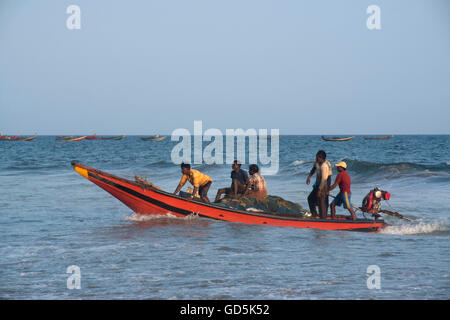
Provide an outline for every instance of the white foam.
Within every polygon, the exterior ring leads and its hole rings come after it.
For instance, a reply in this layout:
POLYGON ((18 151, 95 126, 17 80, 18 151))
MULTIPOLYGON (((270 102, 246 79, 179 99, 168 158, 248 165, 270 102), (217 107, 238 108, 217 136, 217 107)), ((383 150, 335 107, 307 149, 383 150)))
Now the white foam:
POLYGON ((125 220, 130 221, 136 221, 138 222, 149 221, 157 219, 164 219, 179 218, 174 215, 169 213, 165 214, 167 215, 155 214, 142 214, 134 213, 129 216, 127 216, 126 215, 125 220))
POLYGON ((303 165, 303 164, 307 163, 307 161, 301 160, 295 160, 292 164, 292 165, 297 166, 303 165))
POLYGON ((424 222, 405 224, 398 226, 389 226, 381 230, 380 233, 388 234, 403 235, 427 234, 429 234, 436 232, 441 232, 450 231, 450 224, 445 221, 435 221, 426 223, 424 222))

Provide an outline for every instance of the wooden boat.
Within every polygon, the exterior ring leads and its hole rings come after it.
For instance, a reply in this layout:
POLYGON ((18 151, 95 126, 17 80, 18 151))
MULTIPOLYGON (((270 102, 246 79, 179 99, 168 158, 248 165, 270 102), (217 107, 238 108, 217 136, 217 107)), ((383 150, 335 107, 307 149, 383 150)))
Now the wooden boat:
POLYGON ((56 136, 57 141, 58 140, 61 140, 70 139, 74 137, 73 135, 69 136, 56 136))
POLYGON ((127 136, 125 135, 118 136, 112 137, 108 137, 92 135, 93 136, 87 136, 86 139, 89 140, 120 140, 127 136))
POLYGON ((126 135, 120 135, 122 136, 108 137, 102 137, 102 140, 120 140, 126 137, 126 135))
POLYGON ((336 137, 328 138, 324 136, 322 136, 322 139, 326 141, 346 141, 350 140, 354 138, 354 136, 344 138, 336 137))
POLYGON ((86 138, 86 136, 81 136, 81 137, 66 139, 56 139, 56 141, 68 141, 66 142, 73 141, 80 141, 86 138))
POLYGON ((393 137, 393 135, 389 135, 391 136, 375 137, 370 137, 364 136, 364 139, 367 140, 385 140, 389 139, 393 137))
POLYGON ((141 140, 148 141, 161 141, 165 139, 166 137, 167 136, 153 135, 155 136, 145 137, 140 137, 141 140))
POLYGON ((20 136, 19 135, 13 136, 4 135, 0 137, 0 140, 13 141, 18 140, 20 136))
POLYGON ((29 141, 34 140, 37 136, 38 135, 33 135, 35 136, 32 136, 24 138, 19 138, 14 141, 29 141))
POLYGON ((287 214, 267 212, 252 212, 228 208, 215 204, 209 204, 196 200, 188 199, 162 190, 149 183, 144 183, 140 180, 132 181, 72 161, 73 169, 82 176, 111 194, 137 213, 142 214, 172 216, 178 217, 197 216, 219 220, 249 224, 268 225, 282 227, 310 228, 330 230, 346 230, 374 232, 387 226, 383 220, 365 219, 349 220, 345 217, 321 219, 309 218, 296 214, 287 214))

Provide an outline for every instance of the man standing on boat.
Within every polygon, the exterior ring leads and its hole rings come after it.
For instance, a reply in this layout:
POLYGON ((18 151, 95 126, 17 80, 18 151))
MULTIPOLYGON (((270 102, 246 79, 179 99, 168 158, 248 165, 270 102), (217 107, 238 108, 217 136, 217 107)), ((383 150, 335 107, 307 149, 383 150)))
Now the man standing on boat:
POLYGON ((330 162, 326 160, 326 154, 324 150, 319 150, 316 155, 316 160, 313 167, 310 172, 307 179, 306 184, 309 186, 312 175, 316 172, 316 181, 314 185, 312 191, 308 197, 308 202, 311 213, 313 217, 317 217, 317 213, 316 206, 320 207, 319 208, 319 214, 321 219, 326 219, 327 215, 328 207, 328 189, 331 184, 332 169, 330 162))
POLYGON ((264 198, 267 196, 267 192, 266 183, 263 177, 259 173, 259 167, 255 164, 253 164, 249 166, 249 172, 251 176, 250 176, 247 187, 248 188, 245 194, 251 196, 255 198, 264 198))
POLYGON ((192 194, 192 199, 197 193, 203 202, 210 203, 210 202, 207 196, 207 193, 211 185, 212 181, 211 177, 196 170, 191 168, 189 164, 181 163, 181 171, 183 175, 175 191, 174 190, 174 194, 178 194, 182 187, 185 185, 186 181, 189 181, 194 187, 192 194))
POLYGON ((331 217, 335 219, 336 210, 336 206, 341 206, 342 204, 344 208, 349 210, 350 213, 353 220, 356 220, 356 215, 354 211, 350 202, 351 196, 351 177, 347 174, 346 170, 347 166, 345 162, 341 161, 335 165, 339 173, 336 178, 335 183, 329 188, 328 193, 332 190, 339 184, 340 192, 334 199, 330 206, 331 212, 331 217))
POLYGON ((215 202, 219 202, 221 195, 225 193, 226 194, 232 197, 237 197, 235 196, 244 194, 247 188, 248 180, 249 180, 248 175, 246 171, 241 169, 241 164, 238 160, 234 160, 232 167, 231 176, 232 182, 231 187, 227 188, 222 188, 218 190, 215 200, 215 202))

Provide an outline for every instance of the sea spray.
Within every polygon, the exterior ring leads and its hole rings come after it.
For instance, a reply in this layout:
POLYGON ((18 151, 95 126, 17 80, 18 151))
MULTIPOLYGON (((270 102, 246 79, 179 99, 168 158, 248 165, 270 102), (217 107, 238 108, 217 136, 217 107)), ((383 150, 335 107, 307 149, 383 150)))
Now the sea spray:
POLYGON ((407 223, 400 225, 389 226, 381 230, 380 233, 386 234, 401 235, 419 235, 421 234, 446 235, 450 234, 450 222, 441 220, 439 221, 434 221, 428 222, 420 221, 422 222, 407 223))

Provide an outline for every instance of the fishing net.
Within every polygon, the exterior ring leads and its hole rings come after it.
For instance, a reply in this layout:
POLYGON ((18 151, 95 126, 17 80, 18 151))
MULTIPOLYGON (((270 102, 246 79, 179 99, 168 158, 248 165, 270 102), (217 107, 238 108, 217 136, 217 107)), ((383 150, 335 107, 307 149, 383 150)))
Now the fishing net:
POLYGON ((297 203, 289 201, 277 196, 272 196, 270 195, 262 199, 251 197, 240 197, 235 199, 227 197, 223 198, 218 204, 222 206, 234 209, 242 210, 246 211, 265 212, 277 213, 294 214, 305 214, 306 210, 302 208, 302 206, 297 203))

